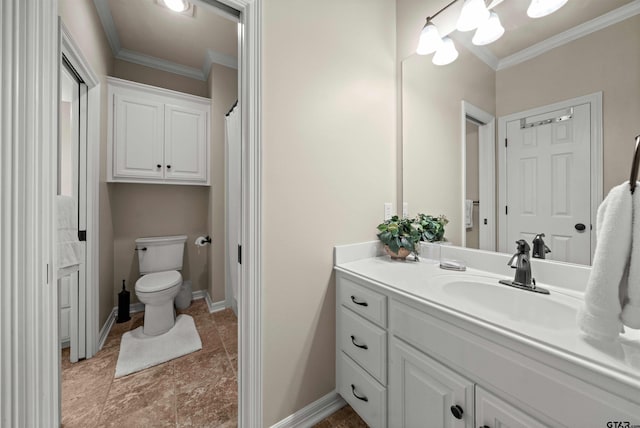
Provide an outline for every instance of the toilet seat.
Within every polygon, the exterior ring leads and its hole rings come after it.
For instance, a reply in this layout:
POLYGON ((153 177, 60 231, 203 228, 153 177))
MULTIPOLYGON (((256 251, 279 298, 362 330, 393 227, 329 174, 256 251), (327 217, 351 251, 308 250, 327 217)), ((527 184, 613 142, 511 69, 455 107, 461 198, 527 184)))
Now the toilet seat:
POLYGON ((178 271, 173 270, 173 271, 158 272, 145 275, 138 279, 135 285, 135 289, 137 292, 150 293, 166 290, 179 284, 183 281, 181 275, 178 271))

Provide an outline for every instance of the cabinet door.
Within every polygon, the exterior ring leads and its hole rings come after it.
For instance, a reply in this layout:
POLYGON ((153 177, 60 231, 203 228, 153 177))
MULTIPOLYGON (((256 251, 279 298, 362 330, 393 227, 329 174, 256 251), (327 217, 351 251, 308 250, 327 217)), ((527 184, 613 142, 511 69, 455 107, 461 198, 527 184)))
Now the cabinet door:
POLYGON ((389 404, 389 426, 400 428, 426 427, 431 428, 472 428, 474 424, 474 416, 473 383, 394 337, 390 341, 389 404))
POLYGON ((182 180, 208 182, 207 162, 207 125, 208 115, 206 110, 167 104, 165 108, 165 179, 182 180))
POLYGON ((546 426, 532 418, 518 409, 479 387, 476 387, 476 414, 477 426, 483 428, 544 428, 546 426))
POLYGON ((163 175, 164 116, 163 114, 164 106, 162 102, 146 99, 141 95, 130 96, 123 94, 114 94, 114 118, 112 131, 114 138, 114 177, 148 178, 161 179, 163 175))

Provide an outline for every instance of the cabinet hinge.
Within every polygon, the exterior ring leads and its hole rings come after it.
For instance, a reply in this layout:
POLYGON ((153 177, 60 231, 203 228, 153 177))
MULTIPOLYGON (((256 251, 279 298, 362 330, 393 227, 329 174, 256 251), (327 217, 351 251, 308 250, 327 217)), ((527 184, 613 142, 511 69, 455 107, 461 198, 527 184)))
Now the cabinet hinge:
POLYGON ((508 140, 509 139, 505 138, 505 148, 509 147, 508 146, 508 140))
POLYGON ((505 215, 508 215, 508 206, 505 206, 505 215))
POLYGON ((238 245, 237 263, 242 265, 242 246, 240 245, 238 245))

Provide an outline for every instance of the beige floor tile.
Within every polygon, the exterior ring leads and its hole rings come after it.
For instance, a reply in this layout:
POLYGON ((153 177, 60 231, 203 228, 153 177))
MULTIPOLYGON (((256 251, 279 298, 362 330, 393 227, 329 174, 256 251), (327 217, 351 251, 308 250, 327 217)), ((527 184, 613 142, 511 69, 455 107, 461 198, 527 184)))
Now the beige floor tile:
POLYGON ((177 427, 229 427, 237 425, 237 383, 234 377, 220 379, 216 381, 211 381, 201 385, 186 393, 180 393, 177 397, 177 427))
POLYGON ((230 378, 234 379, 235 375, 223 349, 208 352, 204 351, 199 351, 174 361, 174 370, 176 381, 176 389, 177 393, 183 393, 188 392, 203 384, 230 378))

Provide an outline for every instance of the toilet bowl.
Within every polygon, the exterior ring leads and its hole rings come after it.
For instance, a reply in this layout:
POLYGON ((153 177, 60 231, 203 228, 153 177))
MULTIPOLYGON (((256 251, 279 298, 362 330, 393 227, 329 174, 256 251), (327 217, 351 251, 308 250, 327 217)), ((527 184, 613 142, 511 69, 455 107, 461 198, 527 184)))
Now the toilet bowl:
POLYGON ((152 273, 143 276, 135 283, 135 291, 139 301, 145 304, 145 310, 143 332, 146 335, 155 336, 169 331, 173 326, 175 322, 174 300, 180 289, 182 282, 182 275, 178 272, 173 270, 171 271, 152 273))
POLYGON ((175 324, 174 300, 180 290, 183 278, 178 270, 182 269, 184 247, 187 236, 174 236, 143 238, 135 239, 141 276, 136 282, 135 291, 138 298, 145 306, 143 333, 150 336, 157 336, 170 330, 175 324))

